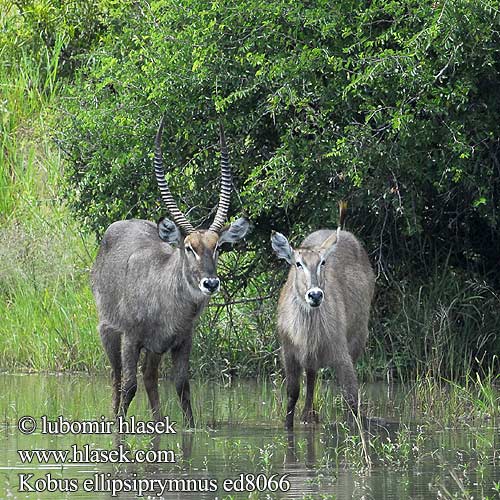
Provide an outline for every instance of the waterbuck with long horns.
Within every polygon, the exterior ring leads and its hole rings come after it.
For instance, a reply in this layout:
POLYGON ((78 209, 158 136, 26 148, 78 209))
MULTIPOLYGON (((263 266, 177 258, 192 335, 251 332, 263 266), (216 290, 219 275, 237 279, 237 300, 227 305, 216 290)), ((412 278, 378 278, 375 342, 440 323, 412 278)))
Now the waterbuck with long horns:
POLYGON ((286 429, 292 429, 296 404, 300 390, 300 378, 304 368, 306 373, 306 397, 302 420, 307 423, 318 422, 318 415, 313 406, 314 389, 318 368, 333 367, 346 399, 353 410, 357 410, 358 398, 358 384, 354 364, 363 350, 368 336, 368 323, 375 278, 366 252, 354 235, 341 229, 345 216, 346 204, 340 203, 340 222, 337 230, 319 230, 306 237, 299 248, 292 248, 285 236, 274 231, 271 238, 273 249, 279 258, 285 259, 291 265, 287 281, 282 289, 278 304, 277 323, 286 378, 287 398, 286 429))
POLYGON ((127 220, 115 222, 106 230, 92 272, 91 281, 99 316, 99 333, 112 367, 113 391, 113 404, 115 415, 125 416, 137 389, 137 366, 141 350, 146 351, 143 366, 143 378, 154 418, 159 420, 158 369, 162 354, 171 350, 173 377, 185 419, 190 426, 194 426, 190 397, 188 372, 193 330, 196 321, 211 296, 219 290, 220 283, 216 270, 218 255, 222 245, 235 243, 246 235, 249 225, 243 217, 224 227, 229 207, 232 182, 227 149, 222 126, 220 130, 221 164, 221 187, 218 208, 213 222, 207 230, 194 228, 177 206, 165 180, 161 148, 161 140, 164 123, 162 118, 155 140, 154 169, 161 195, 173 220, 164 218, 156 224, 146 220, 127 220))

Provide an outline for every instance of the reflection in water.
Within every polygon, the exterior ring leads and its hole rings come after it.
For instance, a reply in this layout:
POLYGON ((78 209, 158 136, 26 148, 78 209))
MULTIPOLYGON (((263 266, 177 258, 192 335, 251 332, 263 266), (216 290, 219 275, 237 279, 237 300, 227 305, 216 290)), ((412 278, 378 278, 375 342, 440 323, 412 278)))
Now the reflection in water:
MULTIPOLYGON (((316 445, 317 441, 316 436, 318 424, 314 424, 307 426, 303 434, 305 438, 305 442, 304 465, 306 469, 314 469, 317 463, 316 456, 316 445)), ((300 461, 301 454, 297 451, 295 431, 287 430, 287 446, 285 459, 285 463, 290 464, 295 464, 300 461)))
MULTIPOLYGON (((195 431, 184 431, 176 394, 168 382, 163 384, 163 413, 175 421, 176 434, 137 435, 44 435, 37 431, 31 435, 24 435, 16 429, 17 420, 24 415, 54 419, 59 415, 72 420, 98 420, 103 414, 111 420, 111 410, 102 406, 108 399, 110 387, 107 379, 84 376, 0 375, 0 404, 2 423, 0 438, 0 469, 5 491, 0 490, 0 498, 110 498, 110 493, 85 492, 82 486, 84 481, 97 476, 102 483, 114 481, 120 486, 131 480, 142 481, 152 499, 163 490, 163 498, 249 498, 249 491, 237 491, 240 485, 250 487, 265 486, 264 492, 253 492, 253 498, 316 498, 320 498, 433 499, 439 495, 463 495, 465 491, 476 498, 494 497, 495 482, 500 482, 498 463, 498 427, 495 420, 471 422, 456 427, 441 425, 438 420, 415 414, 416 403, 409 401, 408 394, 401 387, 378 384, 366 386, 364 399, 368 416, 356 422, 336 407, 336 394, 324 389, 320 405, 321 424, 296 425, 293 432, 282 429, 282 393, 274 386, 241 381, 228 388, 214 383, 193 383, 193 402, 199 425, 195 431), (53 459, 46 463, 35 458, 31 464, 22 462, 17 450, 69 450, 73 444, 80 448, 89 445, 92 449, 109 450, 123 448, 125 453, 174 451, 176 463, 139 461, 124 463, 58 463, 53 459), (48 477, 75 478, 80 486, 79 490, 67 494, 59 492, 18 493, 19 474, 32 474, 34 479, 48 477), (289 491, 271 492, 281 478, 283 487, 290 483, 289 491), (230 481, 230 489, 224 491, 225 481, 230 481)), ((147 401, 140 394, 129 411, 139 419, 149 420, 147 401)), ((116 491, 118 499, 136 498, 136 490, 128 491, 116 491)))

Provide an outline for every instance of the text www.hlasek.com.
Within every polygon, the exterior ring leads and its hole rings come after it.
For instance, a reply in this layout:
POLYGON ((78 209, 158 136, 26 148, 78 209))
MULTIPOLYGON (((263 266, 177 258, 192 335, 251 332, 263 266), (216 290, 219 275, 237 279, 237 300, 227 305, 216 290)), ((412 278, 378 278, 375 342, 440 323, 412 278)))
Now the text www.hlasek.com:
POLYGON ((79 449, 76 445, 72 445, 70 450, 48 450, 44 449, 26 450, 18 450, 18 454, 22 463, 32 463, 34 459, 37 463, 46 463, 50 462, 55 463, 175 463, 175 453, 171 450, 129 450, 120 445, 115 449, 111 450, 101 449, 93 449, 87 444, 79 449))

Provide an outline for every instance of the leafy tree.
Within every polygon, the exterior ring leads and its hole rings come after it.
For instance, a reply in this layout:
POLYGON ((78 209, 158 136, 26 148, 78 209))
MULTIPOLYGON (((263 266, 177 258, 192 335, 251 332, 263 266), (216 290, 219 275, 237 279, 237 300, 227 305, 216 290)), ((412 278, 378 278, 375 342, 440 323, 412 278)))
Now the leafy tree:
MULTIPOLYGON (((155 218, 163 211, 152 173, 152 142, 161 114, 167 113, 164 153, 170 187, 195 223, 205 224, 216 202, 218 173, 217 130, 219 118, 225 124, 239 194, 233 197, 234 212, 244 209, 256 226, 249 245, 257 261, 251 272, 267 269, 269 231, 272 227, 293 235, 296 241, 313 228, 336 226, 338 200, 346 199, 351 207, 349 227, 364 240, 381 275, 392 285, 407 278, 423 283, 433 278, 433 271, 447 264, 460 277, 475 273, 499 287, 500 246, 498 220, 500 176, 499 160, 500 16, 498 0, 476 2, 415 0, 355 2, 244 0, 240 2, 188 0, 180 2, 164 1, 116 3, 107 14, 106 27, 76 74, 76 84, 65 100, 66 115, 58 138, 69 159, 69 197, 78 214, 99 234, 111 221, 129 216, 155 218)), ((391 310, 390 287, 383 302, 391 310)))

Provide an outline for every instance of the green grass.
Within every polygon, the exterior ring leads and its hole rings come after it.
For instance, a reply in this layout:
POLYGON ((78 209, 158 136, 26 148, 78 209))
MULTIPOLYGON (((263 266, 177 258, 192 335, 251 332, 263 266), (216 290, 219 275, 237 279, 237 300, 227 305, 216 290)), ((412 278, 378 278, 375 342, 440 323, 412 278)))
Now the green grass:
POLYGON ((405 281, 385 283, 381 279, 377 288, 377 296, 372 316, 372 328, 370 340, 370 357, 363 360, 362 369, 368 379, 371 373, 386 374, 388 379, 401 380, 413 380, 418 373, 434 377, 459 378, 469 373, 471 369, 486 373, 495 363, 495 358, 500 352, 500 298, 495 290, 479 277, 457 271, 448 265, 440 267, 435 267, 431 275, 409 276, 405 281))
POLYGON ((4 369, 59 370, 95 369, 103 366, 103 356, 95 330, 96 319, 88 284, 88 270, 95 251, 94 239, 82 233, 61 198, 63 164, 61 157, 51 138, 51 128, 56 116, 58 83, 56 77, 61 44, 56 42, 56 48, 36 62, 21 49, 18 60, 10 61, 1 51, 0 94, 1 115, 0 130, 1 145, 0 152, 0 318, 0 367, 4 369))

